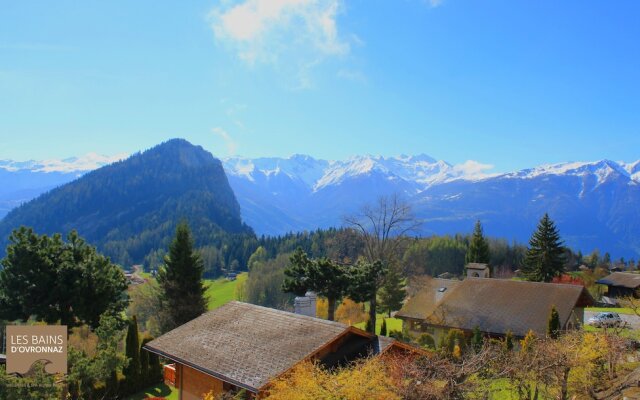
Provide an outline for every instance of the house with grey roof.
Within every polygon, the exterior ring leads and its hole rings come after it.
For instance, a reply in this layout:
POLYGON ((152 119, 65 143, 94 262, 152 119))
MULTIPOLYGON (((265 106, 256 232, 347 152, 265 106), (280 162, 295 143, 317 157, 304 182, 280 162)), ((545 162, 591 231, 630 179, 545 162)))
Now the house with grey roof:
POLYGON ((451 329, 460 329, 470 334, 476 326, 486 335, 500 338, 510 331, 516 337, 523 337, 531 330, 538 335, 542 336, 546 335, 548 319, 553 306, 558 311, 562 329, 574 329, 583 324, 585 307, 593 304, 593 299, 583 286, 510 280, 478 278, 468 278, 463 281, 450 281, 439 279, 425 280, 423 287, 410 298, 395 316, 403 320, 404 329, 412 336, 418 336, 424 333, 430 333, 437 342, 451 329))
POLYGON ((340 323, 236 301, 232 302, 209 312, 147 343, 145 349, 175 362, 175 385, 178 389, 182 400, 200 399, 210 392, 217 394, 245 389, 251 397, 258 396, 266 390, 272 380, 291 370, 297 364, 306 360, 318 361, 329 369, 372 354, 382 354, 393 351, 420 351, 387 337, 376 336, 351 326, 340 323))
POLYGON ((603 296, 603 302, 610 304, 617 304, 618 299, 632 296, 638 298, 638 290, 640 287, 640 274, 624 272, 614 272, 609 275, 597 281, 596 283, 607 286, 607 291, 606 296, 603 296))

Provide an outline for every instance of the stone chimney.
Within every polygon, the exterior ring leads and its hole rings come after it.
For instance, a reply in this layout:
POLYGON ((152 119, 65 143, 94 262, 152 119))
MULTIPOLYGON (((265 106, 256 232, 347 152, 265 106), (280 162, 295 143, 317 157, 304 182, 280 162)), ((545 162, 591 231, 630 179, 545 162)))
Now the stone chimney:
POLYGON ((490 278, 490 269, 488 265, 483 263, 470 263, 466 265, 467 277, 472 278, 490 278))
POLYGON ((316 301, 317 297, 315 293, 309 290, 303 297, 295 297, 294 302, 294 312, 297 314, 304 315, 312 317, 316 317, 316 301))

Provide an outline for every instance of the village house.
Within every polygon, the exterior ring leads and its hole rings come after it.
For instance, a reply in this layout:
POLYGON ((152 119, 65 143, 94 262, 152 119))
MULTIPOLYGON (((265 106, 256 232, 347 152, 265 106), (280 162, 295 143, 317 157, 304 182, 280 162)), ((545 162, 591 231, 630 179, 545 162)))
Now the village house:
POLYGON ((209 312, 163 335, 145 345, 146 350, 171 360, 175 363, 175 384, 181 400, 202 399, 204 395, 212 391, 215 395, 227 392, 237 392, 244 389, 249 397, 258 397, 265 392, 272 380, 289 371, 300 362, 307 360, 316 360, 329 369, 371 354, 379 355, 394 352, 421 351, 387 337, 373 335, 351 326, 340 323, 240 302, 234 301, 209 312))
POLYGON ((579 285, 556 284, 510 280, 478 278, 467 278, 462 281, 448 280, 433 278, 424 278, 419 283, 420 287, 395 316, 403 320, 403 328, 410 336, 417 337, 425 333, 431 334, 437 343, 450 329, 460 329, 470 335, 476 326, 486 335, 494 337, 502 337, 510 331, 515 337, 523 338, 530 330, 540 336, 546 336, 549 316, 553 306, 558 311, 562 329, 575 329, 584 323, 584 307, 592 305, 594 301, 584 287, 579 285))
POLYGON ((638 297, 638 289, 640 286, 640 274, 621 272, 614 272, 609 275, 597 281, 596 283, 607 286, 607 292, 605 296, 603 296, 603 302, 609 304, 618 304, 618 299, 626 297, 638 297))

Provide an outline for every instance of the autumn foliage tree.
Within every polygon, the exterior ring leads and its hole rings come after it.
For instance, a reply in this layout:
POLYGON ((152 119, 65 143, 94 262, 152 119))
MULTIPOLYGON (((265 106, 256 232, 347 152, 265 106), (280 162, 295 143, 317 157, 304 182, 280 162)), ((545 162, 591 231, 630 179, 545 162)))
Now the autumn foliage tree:
POLYGON ((328 371, 320 365, 309 362, 304 362, 297 365, 291 372, 276 380, 269 387, 266 398, 270 400, 288 400, 292 399, 303 400, 330 399, 370 400, 392 400, 401 398, 396 392, 397 386, 388 373, 384 363, 380 358, 372 358, 349 365, 336 371, 328 371))

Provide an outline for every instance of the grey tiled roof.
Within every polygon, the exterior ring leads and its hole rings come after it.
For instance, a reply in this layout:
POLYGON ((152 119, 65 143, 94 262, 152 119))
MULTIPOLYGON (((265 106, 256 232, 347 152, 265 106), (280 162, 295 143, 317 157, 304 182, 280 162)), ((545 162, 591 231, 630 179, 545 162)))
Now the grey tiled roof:
POLYGON ((235 301, 207 313, 169 332, 146 344, 146 348, 231 383, 255 392, 269 382, 348 330, 348 326, 344 324, 300 315, 235 301))
POLYGON ((559 314, 561 323, 564 327, 574 308, 592 304, 593 300, 583 286, 482 278, 467 278, 450 289, 450 293, 435 305, 429 301, 423 306, 420 302, 422 298, 430 299, 429 292, 433 293, 434 286, 425 287, 422 297, 418 294, 408 301, 399 314, 408 317, 428 314, 423 319, 429 323, 435 325, 471 330, 478 326, 481 331, 496 334, 504 334, 510 330, 516 336, 525 336, 530 329, 539 335, 545 335, 551 308, 555 306, 559 314), (417 312, 422 308, 423 312, 417 312))
POLYGON ((621 272, 615 272, 597 281, 597 283, 607 285, 622 287, 633 289, 640 287, 640 274, 629 273, 621 272))
POLYGON ((427 277, 421 277, 421 279, 416 279, 414 283, 420 287, 416 292, 405 304, 400 311, 396 313, 396 317, 401 318, 410 318, 424 320, 433 312, 437 304, 437 299, 443 299, 450 294, 455 287, 463 282, 462 281, 427 277), (441 296, 437 296, 438 291, 443 289, 441 296))

